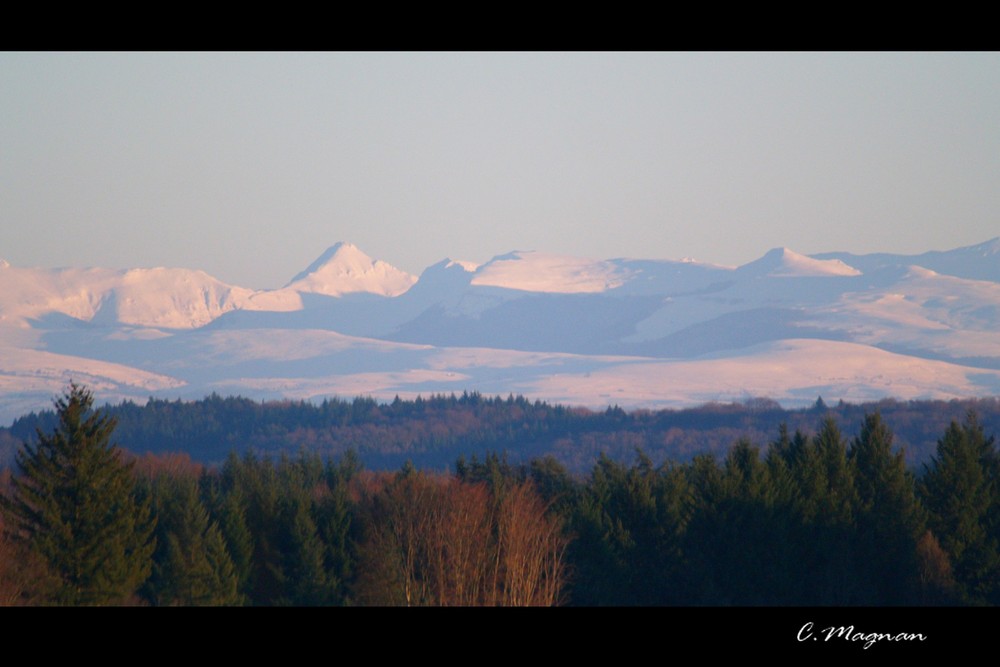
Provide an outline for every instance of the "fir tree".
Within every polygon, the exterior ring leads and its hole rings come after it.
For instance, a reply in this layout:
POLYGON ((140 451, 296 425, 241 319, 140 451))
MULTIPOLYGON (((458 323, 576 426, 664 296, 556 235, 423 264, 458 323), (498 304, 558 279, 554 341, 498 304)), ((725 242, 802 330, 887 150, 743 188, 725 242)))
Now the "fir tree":
POLYGON ((154 558, 153 574, 146 586, 146 594, 155 605, 210 606, 236 605, 244 602, 238 591, 238 578, 236 569, 228 551, 224 536, 217 522, 211 519, 198 495, 197 482, 194 478, 182 476, 175 478, 164 475, 152 481, 151 488, 158 525, 157 529, 158 543, 154 558))
POLYGON ((239 488, 234 487, 227 490, 223 489, 218 475, 205 475, 202 479, 202 484, 206 498, 206 507, 213 518, 218 524, 233 564, 238 584, 238 590, 245 602, 249 599, 251 577, 252 573, 254 548, 253 540, 246 518, 246 501, 239 488))
POLYGON ((137 501, 131 470, 132 464, 123 462, 119 448, 110 442, 116 421, 92 410, 93 393, 73 383, 66 394, 55 401, 59 423, 53 433, 37 432, 38 444, 25 443, 15 457, 20 474, 13 479, 11 496, 1 498, 16 537, 44 562, 56 583, 46 596, 52 602, 71 605, 94 605, 127 603, 150 574, 154 541, 152 534, 155 521, 151 519, 149 503, 137 501))
POLYGON ((929 526, 950 558, 961 591, 970 603, 996 602, 1000 594, 1000 550, 995 529, 997 509, 1000 505, 997 498, 997 456, 993 437, 986 438, 975 414, 970 412, 962 426, 953 421, 938 444, 937 452, 921 481, 920 490, 929 514, 929 526))
POLYGON ((918 541, 925 531, 922 509, 916 496, 912 476, 906 468, 903 451, 892 452, 893 435, 879 413, 865 414, 860 433, 853 441, 849 455, 855 470, 854 482, 858 498, 857 536, 861 561, 864 565, 872 589, 879 596, 871 601, 878 604, 907 604, 915 601, 920 577, 918 569, 918 541))
POLYGON ((284 592, 277 602, 282 605, 311 606, 329 604, 333 599, 324 565, 325 546, 319 535, 311 510, 311 504, 299 470, 290 470, 290 464, 285 461, 282 471, 286 476, 278 507, 276 545, 280 554, 277 571, 284 592))
POLYGON ((850 525, 857 505, 857 496, 854 485, 854 471, 848 460, 846 443, 833 417, 828 417, 823 420, 820 430, 813 438, 813 447, 815 451, 820 479, 819 496, 816 498, 822 519, 850 525))

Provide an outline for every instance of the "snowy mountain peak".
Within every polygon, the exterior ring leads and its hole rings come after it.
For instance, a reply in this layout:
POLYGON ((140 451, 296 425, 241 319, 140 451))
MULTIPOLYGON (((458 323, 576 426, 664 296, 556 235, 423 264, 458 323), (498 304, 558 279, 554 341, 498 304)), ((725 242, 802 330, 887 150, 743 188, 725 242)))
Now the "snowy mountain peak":
POLYGON ((328 248, 304 270, 292 278, 289 284, 299 281, 320 270, 329 264, 338 263, 336 264, 363 266, 372 263, 372 259, 354 245, 350 243, 341 241, 336 243, 328 248))
POLYGON ((329 248, 304 271, 296 275, 285 287, 298 291, 335 296, 357 292, 365 292, 388 296, 396 296, 405 292, 417 281, 415 277, 381 260, 374 260, 354 245, 346 242, 338 242, 329 248))
POLYGON ((769 251, 761 258, 740 267, 739 271, 756 275, 764 275, 772 277, 809 277, 832 276, 853 276, 862 275, 860 271, 838 259, 815 259, 795 252, 785 247, 779 247, 769 251))

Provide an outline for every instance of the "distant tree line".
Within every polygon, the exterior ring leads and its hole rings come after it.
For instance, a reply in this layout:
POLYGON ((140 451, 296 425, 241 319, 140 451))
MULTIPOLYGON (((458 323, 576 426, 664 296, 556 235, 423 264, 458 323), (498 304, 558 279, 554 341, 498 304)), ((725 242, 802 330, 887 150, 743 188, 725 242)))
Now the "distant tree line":
MULTIPOLYGON (((213 395, 197 401, 151 399, 144 405, 128 402, 102 408, 117 423, 116 435, 133 454, 185 452, 198 462, 218 467, 231 452, 277 457, 306 450, 328 460, 354 451, 368 470, 397 470, 408 460, 419 468, 443 470, 452 467, 457 457, 502 452, 513 462, 522 463, 552 455, 576 475, 588 472, 602 454, 620 462, 633 463, 640 448, 657 465, 670 461, 687 462, 704 453, 722 458, 740 437, 759 443, 768 441, 782 424, 810 435, 827 415, 844 425, 859 425, 866 414, 878 411, 893 430, 897 447, 905 452, 908 467, 917 470, 934 455, 937 439, 951 421, 960 421, 973 409, 987 430, 1000 430, 1000 399, 949 401, 882 401, 875 403, 826 405, 820 397, 810 409, 784 410, 776 402, 761 398, 733 404, 711 404, 683 410, 624 410, 616 405, 596 411, 529 400, 521 396, 487 397, 474 392, 379 403, 372 398, 328 399, 318 403, 299 401, 255 401, 245 398, 213 395)), ((50 432, 58 420, 53 410, 26 415, 0 431, 0 466, 11 464, 20 443, 33 437, 37 429, 50 432)))
MULTIPOLYGON (((0 477, 0 604, 307 605, 990 605, 1000 604, 1000 453, 974 411, 948 423, 919 475, 913 474, 880 411, 862 415, 857 436, 846 438, 831 413, 817 411, 815 434, 781 425, 763 449, 741 437, 720 457, 709 454, 657 464, 641 449, 627 462, 601 455, 585 475, 574 474, 552 454, 516 464, 497 452, 456 458, 451 472, 425 472, 406 462, 395 471, 368 471, 353 451, 329 459, 309 451, 274 457, 231 451, 219 466, 205 466, 184 453, 129 456, 110 443, 115 418, 91 408, 91 394, 75 386, 57 404, 55 424, 21 445, 15 467, 0 477)), ((606 419, 627 419, 612 409, 606 419)))

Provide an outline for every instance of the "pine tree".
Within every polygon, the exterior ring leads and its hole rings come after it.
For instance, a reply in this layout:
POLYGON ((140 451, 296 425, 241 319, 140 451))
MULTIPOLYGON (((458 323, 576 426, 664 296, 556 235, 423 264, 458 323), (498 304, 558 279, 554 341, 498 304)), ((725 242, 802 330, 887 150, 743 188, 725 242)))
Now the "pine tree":
POLYGON ((13 478, 11 496, 2 496, 2 504, 16 537, 44 562, 57 583, 47 599, 58 604, 91 605, 127 603, 150 574, 154 541, 152 534, 155 521, 151 518, 149 503, 137 501, 130 463, 125 463, 118 447, 110 442, 116 421, 92 410, 93 393, 73 383, 66 394, 55 401, 59 422, 55 432, 48 434, 39 431, 37 444, 25 443, 15 456, 20 475, 13 478))

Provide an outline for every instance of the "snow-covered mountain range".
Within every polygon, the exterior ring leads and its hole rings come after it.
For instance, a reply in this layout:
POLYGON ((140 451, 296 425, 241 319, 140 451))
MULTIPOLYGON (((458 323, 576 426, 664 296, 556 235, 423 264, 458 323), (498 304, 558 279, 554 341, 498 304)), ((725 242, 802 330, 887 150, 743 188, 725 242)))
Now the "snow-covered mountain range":
POLYGON ((337 243, 279 290, 254 290, 226 284, 201 271, 161 268, 124 270, 20 268, 0 261, 0 424, 30 410, 46 408, 71 380, 89 385, 101 401, 143 400, 150 396, 196 398, 214 392, 262 398, 393 397, 469 391, 534 398, 593 407, 670 407, 767 396, 789 407, 823 399, 948 398, 1000 395, 1000 244, 1000 237, 975 246, 915 255, 828 253, 806 256, 780 247, 741 267, 661 259, 590 259, 528 251, 502 254, 481 265, 446 259, 413 276, 367 254, 349 243, 337 243))

